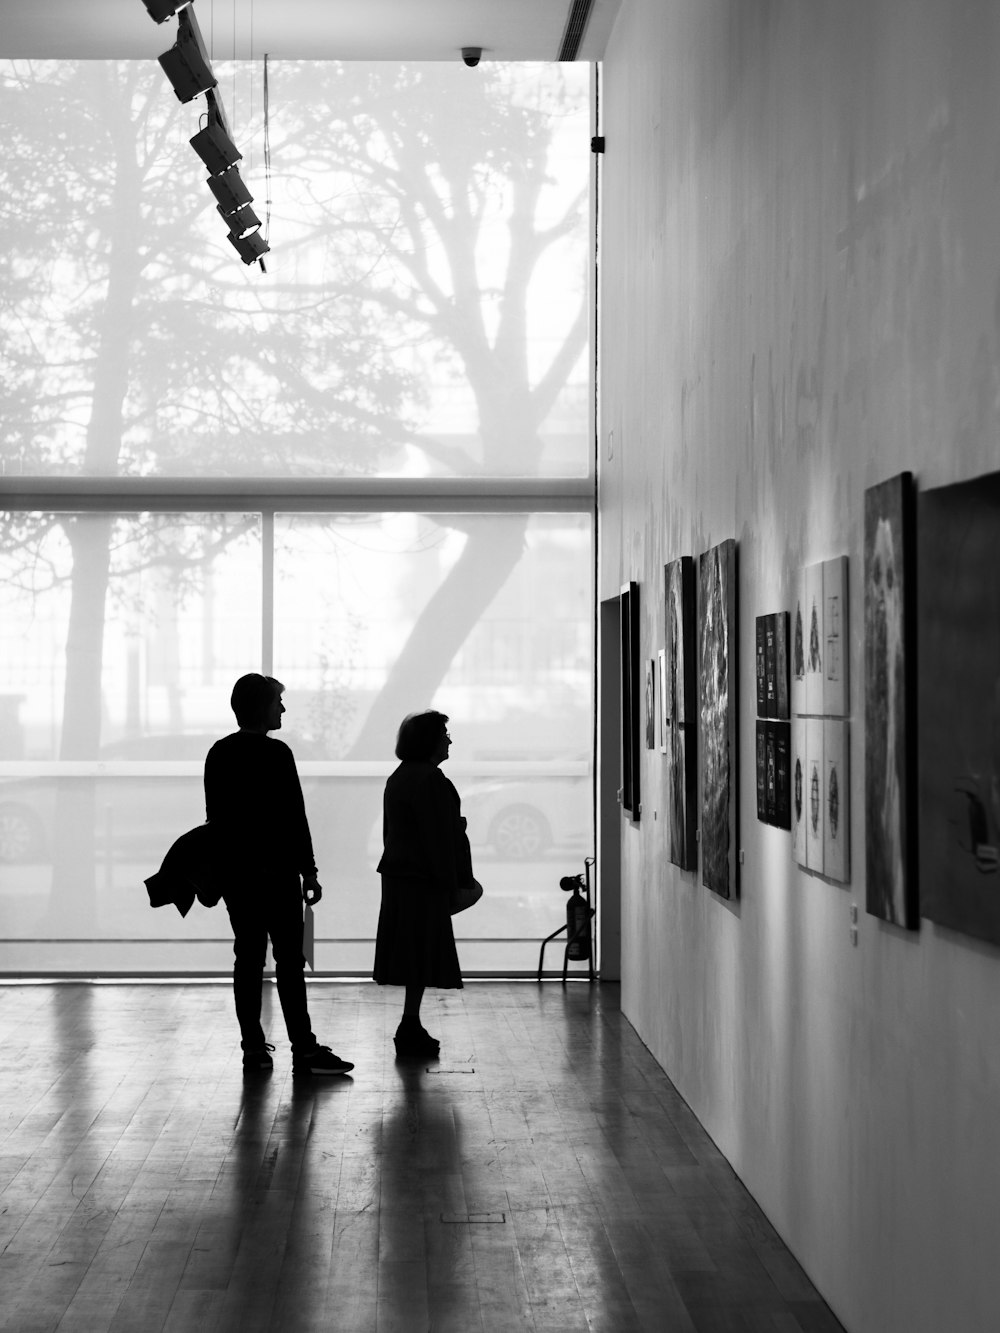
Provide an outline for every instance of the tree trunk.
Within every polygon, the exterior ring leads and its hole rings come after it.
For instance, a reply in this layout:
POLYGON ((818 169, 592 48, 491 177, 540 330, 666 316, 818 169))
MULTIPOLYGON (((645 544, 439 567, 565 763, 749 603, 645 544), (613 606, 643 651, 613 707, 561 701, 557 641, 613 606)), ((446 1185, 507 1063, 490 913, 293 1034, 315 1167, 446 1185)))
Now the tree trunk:
MULTIPOLYGON (((472 529, 459 558, 421 612, 373 705, 347 758, 393 760, 395 736, 404 715, 430 707, 455 657, 493 599, 505 583, 523 555, 527 517, 506 517, 494 520, 484 519, 472 529)), ((346 782, 337 792, 331 810, 324 812, 325 837, 336 850, 337 865, 356 873, 367 867, 372 803, 371 791, 346 782)), ((447 700, 441 700, 442 711, 447 712, 447 700)))

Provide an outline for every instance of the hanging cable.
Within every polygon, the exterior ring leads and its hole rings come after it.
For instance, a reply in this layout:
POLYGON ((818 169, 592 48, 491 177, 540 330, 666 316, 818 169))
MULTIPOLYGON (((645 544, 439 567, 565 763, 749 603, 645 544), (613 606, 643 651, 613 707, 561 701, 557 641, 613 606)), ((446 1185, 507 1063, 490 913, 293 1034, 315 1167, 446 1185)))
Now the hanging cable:
POLYGON ((264 120, 263 143, 265 179, 265 223, 264 230, 265 240, 269 241, 272 196, 271 181, 271 158, 269 108, 269 72, 268 68, 269 56, 265 53, 264 60, 263 93, 263 116, 264 120))

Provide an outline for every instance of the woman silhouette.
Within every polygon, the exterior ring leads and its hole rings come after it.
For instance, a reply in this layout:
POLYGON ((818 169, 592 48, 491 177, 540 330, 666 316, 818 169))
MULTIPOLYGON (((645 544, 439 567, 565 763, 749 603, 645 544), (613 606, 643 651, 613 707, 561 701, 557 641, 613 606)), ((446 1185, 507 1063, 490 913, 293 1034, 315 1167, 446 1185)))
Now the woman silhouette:
POLYGON ((438 767, 448 756, 451 740, 447 732, 447 716, 431 710, 407 716, 399 728, 395 752, 401 762, 389 778, 384 793, 383 855, 377 868, 383 880, 373 975, 377 984, 405 986, 404 1011, 394 1038, 397 1056, 437 1057, 440 1043, 426 1032, 420 1021, 420 1006, 425 987, 463 988, 451 919, 461 891, 473 883, 471 855, 458 793, 438 767))

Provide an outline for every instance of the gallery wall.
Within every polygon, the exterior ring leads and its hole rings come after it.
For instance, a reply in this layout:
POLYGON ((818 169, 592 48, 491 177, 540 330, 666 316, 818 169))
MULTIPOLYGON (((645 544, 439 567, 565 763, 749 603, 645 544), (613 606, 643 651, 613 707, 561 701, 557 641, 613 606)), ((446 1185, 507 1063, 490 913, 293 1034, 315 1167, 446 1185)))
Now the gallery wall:
POLYGON ((1000 471, 1000 8, 978 0, 625 0, 603 66, 601 418, 600 422, 601 598, 610 599, 629 581, 639 584, 639 657, 654 660, 665 642, 664 565, 736 539, 738 610, 738 893, 727 900, 667 856, 665 753, 640 745, 641 817, 621 816, 623 1009, 850 1333, 934 1333, 994 1328, 1000 1303, 1000 1156, 995 1148, 1000 1114, 1000 947, 922 918, 912 931, 866 912, 864 536, 865 490, 909 470, 919 493, 1000 471), (847 556, 847 662, 851 856, 848 883, 796 864, 790 831, 757 820, 755 618, 791 609, 803 569, 847 556))

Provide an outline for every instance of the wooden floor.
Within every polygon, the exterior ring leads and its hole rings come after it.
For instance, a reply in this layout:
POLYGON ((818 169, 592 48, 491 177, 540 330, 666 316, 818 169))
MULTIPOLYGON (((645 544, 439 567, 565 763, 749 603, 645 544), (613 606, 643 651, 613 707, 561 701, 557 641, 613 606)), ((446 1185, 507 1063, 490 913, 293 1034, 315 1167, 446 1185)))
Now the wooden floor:
MULTIPOLYGON (((311 984, 310 1005, 319 1038, 357 1063, 353 1077, 293 1083, 287 1043, 279 1041, 273 1073, 244 1082, 228 988, 210 985, 0 986, 0 1329, 14 1333, 303 1330, 459 1333, 481 1330, 825 1333, 841 1328, 619 1011, 617 986, 471 983, 464 992, 428 992, 423 1021, 443 1042, 439 1066, 395 1064, 391 1042, 399 993, 365 984, 311 984)), ((273 988, 268 986, 269 1032, 281 1032, 273 988)))

